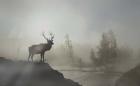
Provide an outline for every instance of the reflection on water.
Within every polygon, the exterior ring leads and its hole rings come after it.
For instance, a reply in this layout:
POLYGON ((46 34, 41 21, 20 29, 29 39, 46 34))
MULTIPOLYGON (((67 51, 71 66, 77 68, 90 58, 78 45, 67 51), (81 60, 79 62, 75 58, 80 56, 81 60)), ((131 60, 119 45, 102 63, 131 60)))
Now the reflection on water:
POLYGON ((90 71, 90 69, 87 69, 87 71, 73 70, 60 70, 60 72, 62 72, 66 78, 68 78, 80 83, 81 85, 86 86, 114 86, 115 82, 121 75, 122 74, 114 73, 108 73, 100 72, 90 71))

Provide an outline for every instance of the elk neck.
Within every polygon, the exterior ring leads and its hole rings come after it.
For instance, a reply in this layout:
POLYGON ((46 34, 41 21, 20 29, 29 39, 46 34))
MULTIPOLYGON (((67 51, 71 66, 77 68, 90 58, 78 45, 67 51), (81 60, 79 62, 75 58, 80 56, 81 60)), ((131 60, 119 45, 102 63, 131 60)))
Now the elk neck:
POLYGON ((51 49, 52 48, 52 44, 46 43, 48 44, 45 44, 46 49, 45 47, 45 49, 46 51, 51 49))

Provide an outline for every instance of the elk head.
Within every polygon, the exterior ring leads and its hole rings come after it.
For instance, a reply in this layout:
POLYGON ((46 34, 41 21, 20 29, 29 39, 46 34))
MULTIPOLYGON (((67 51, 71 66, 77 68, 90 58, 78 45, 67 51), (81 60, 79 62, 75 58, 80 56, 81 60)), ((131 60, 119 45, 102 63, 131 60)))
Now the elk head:
POLYGON ((53 44, 54 34, 50 33, 49 32, 50 38, 47 38, 44 34, 43 32, 42 34, 45 39, 46 39, 48 44, 53 45, 54 43, 53 44))

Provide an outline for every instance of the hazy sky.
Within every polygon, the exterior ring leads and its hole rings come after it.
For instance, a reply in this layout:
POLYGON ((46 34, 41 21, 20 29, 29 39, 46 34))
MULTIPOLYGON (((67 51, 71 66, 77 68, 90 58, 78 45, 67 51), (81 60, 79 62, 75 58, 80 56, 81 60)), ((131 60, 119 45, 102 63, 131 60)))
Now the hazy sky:
POLYGON ((63 42, 65 34, 69 34, 71 39, 75 42, 84 44, 89 43, 87 44, 97 45, 101 37, 102 32, 112 29, 115 33, 119 43, 130 45, 131 47, 135 47, 140 45, 140 38, 139 40, 140 34, 140 0, 0 0, 0 38, 1 44, 3 43, 7 47, 7 43, 12 44, 16 42, 18 43, 19 41, 28 45, 36 43, 44 42, 43 38, 42 38, 41 34, 44 30, 45 31, 47 35, 47 32, 51 32, 55 33, 55 43, 59 43, 63 42))

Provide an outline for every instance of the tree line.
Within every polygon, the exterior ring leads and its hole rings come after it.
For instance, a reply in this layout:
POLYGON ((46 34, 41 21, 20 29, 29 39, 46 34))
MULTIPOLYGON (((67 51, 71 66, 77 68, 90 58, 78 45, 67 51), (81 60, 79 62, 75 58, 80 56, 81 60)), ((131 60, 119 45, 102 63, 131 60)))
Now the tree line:
POLYGON ((125 62, 132 57, 133 53, 132 49, 128 47, 121 47, 119 46, 115 35, 113 31, 112 30, 108 30, 110 31, 104 32, 102 34, 101 39, 98 46, 97 45, 97 49, 92 48, 92 47, 91 45, 91 49, 89 53, 90 54, 89 56, 91 57, 89 57, 92 63, 88 65, 84 63, 84 61, 83 60, 79 58, 79 59, 75 61, 76 57, 75 55, 74 57, 74 51, 73 47, 72 40, 70 40, 69 35, 66 35, 65 45, 66 45, 68 51, 67 53, 69 57, 69 59, 70 57, 73 64, 74 62, 77 66, 81 67, 85 66, 89 66, 93 67, 102 68, 106 70, 112 70, 117 64, 125 62))

